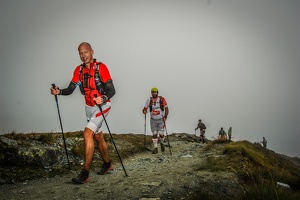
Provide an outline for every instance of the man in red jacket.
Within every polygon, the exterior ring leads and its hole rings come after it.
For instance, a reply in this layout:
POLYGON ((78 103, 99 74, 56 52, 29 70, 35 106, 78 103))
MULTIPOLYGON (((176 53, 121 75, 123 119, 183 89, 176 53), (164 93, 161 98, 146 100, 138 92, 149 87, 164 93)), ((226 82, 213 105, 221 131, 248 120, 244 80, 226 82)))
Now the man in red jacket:
POLYGON ((72 179, 73 182, 82 184, 90 181, 89 176, 89 172, 92 161, 94 150, 94 141, 93 137, 94 135, 102 158, 104 162, 102 168, 97 174, 102 175, 113 169, 108 156, 107 144, 104 139, 102 128, 103 118, 102 114, 107 116, 111 108, 111 103, 110 99, 115 95, 115 90, 110 73, 106 65, 96 61, 93 57, 94 52, 90 44, 85 41, 78 46, 79 57, 83 63, 75 68, 72 79, 68 87, 64 89, 59 89, 59 87, 51 88, 51 95, 71 95, 78 85, 85 99, 85 109, 88 122, 84 130, 83 134, 85 145, 85 153, 84 166, 80 174, 76 177, 72 179), (100 110, 98 106, 102 106, 103 114, 100 110))

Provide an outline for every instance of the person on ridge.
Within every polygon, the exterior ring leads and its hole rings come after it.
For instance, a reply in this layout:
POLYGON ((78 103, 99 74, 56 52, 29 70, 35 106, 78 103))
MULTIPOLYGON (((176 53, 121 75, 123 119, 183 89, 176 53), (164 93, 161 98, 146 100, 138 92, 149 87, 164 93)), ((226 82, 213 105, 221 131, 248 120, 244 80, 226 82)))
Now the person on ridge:
POLYGON ((228 136, 228 140, 230 143, 231 139, 232 133, 232 128, 231 126, 228 130, 228 134, 227 132, 228 136))
POLYGON ((51 88, 50 89, 52 95, 68 95, 72 94, 76 87, 79 86, 81 92, 85 98, 85 108, 87 119, 87 124, 84 129, 83 134, 85 146, 84 165, 80 174, 71 180, 75 183, 83 184, 90 181, 89 174, 94 152, 94 137, 95 139, 103 161, 104 162, 102 167, 98 174, 103 175, 113 169, 108 156, 108 151, 106 142, 105 142, 102 130, 102 124, 104 120, 101 112, 98 106, 102 107, 103 114, 107 116, 111 108, 111 99, 115 94, 115 90, 110 73, 106 65, 100 62, 96 62, 96 59, 93 58, 94 52, 90 44, 86 42, 82 42, 78 47, 79 57, 83 63, 75 68, 72 79, 68 87, 64 89, 60 89, 56 86, 51 88))
POLYGON ((227 136, 226 138, 226 133, 224 129, 223 128, 222 126, 221 129, 219 131, 219 139, 224 140, 226 140, 227 136))
POLYGON ((265 137, 263 137, 263 141, 260 143, 262 143, 264 148, 268 147, 267 146, 267 139, 266 141, 265 137))
POLYGON ((150 117, 150 124, 152 135, 153 133, 152 139, 154 147, 153 152, 152 150, 153 155, 158 153, 157 145, 158 147, 158 136, 159 134, 159 138, 161 147, 161 151, 164 152, 165 149, 164 142, 165 137, 164 132, 165 122, 167 118, 169 113, 169 109, 166 101, 164 97, 160 96, 158 96, 158 89, 154 87, 151 90, 152 97, 148 98, 146 102, 142 112, 146 115, 147 114, 147 110, 149 107, 150 117))
POLYGON ((199 127, 200 133, 200 143, 202 140, 203 145, 205 142, 205 136, 204 136, 206 129, 206 127, 204 123, 203 124, 201 119, 199 119, 198 122, 198 124, 196 128, 195 127, 195 132, 199 127))

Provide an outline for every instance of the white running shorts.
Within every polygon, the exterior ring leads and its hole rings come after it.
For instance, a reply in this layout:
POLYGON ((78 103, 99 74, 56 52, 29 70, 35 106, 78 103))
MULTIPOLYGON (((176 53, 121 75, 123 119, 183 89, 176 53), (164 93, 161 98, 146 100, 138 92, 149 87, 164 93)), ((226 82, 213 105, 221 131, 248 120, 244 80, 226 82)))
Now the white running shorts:
MULTIPOLYGON (((86 128, 88 128, 90 129, 96 134, 102 131, 102 124, 104 120, 101 112, 98 106, 90 106, 86 105, 85 108, 87 120, 88 124, 87 122, 86 128)), ((105 105, 101 106, 104 116, 106 117, 110 111, 111 107, 111 102, 107 102, 105 105)))

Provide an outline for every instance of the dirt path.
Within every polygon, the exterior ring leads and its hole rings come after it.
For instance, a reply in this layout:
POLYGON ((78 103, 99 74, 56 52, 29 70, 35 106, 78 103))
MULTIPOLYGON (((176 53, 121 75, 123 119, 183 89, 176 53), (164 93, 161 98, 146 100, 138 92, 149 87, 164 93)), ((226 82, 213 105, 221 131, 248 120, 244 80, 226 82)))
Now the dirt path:
POLYGON ((222 156, 218 150, 208 152, 204 151, 203 144, 192 142, 180 141, 172 142, 172 156, 167 146, 165 153, 152 154, 148 151, 133 156, 123 160, 127 172, 129 176, 127 178, 120 163, 114 163, 114 172, 101 176, 96 174, 96 171, 91 171, 90 177, 91 182, 81 185, 72 184, 71 179, 78 173, 74 171, 52 178, 29 181, 20 183, 0 185, 1 190, 0 199, 67 199, 104 199, 109 200, 124 199, 197 199, 201 193, 210 196, 216 196, 231 199, 241 190, 240 186, 236 183, 236 179, 235 175, 231 173, 211 172, 203 170, 199 170, 199 166, 204 162, 208 156, 222 156))

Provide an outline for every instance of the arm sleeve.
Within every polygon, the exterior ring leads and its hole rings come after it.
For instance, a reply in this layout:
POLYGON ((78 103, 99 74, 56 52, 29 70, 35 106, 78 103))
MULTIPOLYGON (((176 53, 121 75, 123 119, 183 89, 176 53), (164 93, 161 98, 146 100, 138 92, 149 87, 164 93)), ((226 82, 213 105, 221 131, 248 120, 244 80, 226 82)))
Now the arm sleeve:
POLYGON ((115 94, 116 93, 112 80, 110 80, 105 83, 106 90, 106 94, 105 95, 109 98, 107 99, 111 99, 115 94))
POLYGON ((169 113, 169 109, 166 105, 165 110, 165 116, 167 119, 167 117, 169 113))
POLYGON ((76 87, 76 84, 71 81, 68 87, 64 89, 60 90, 60 95, 68 95, 72 94, 76 87))

